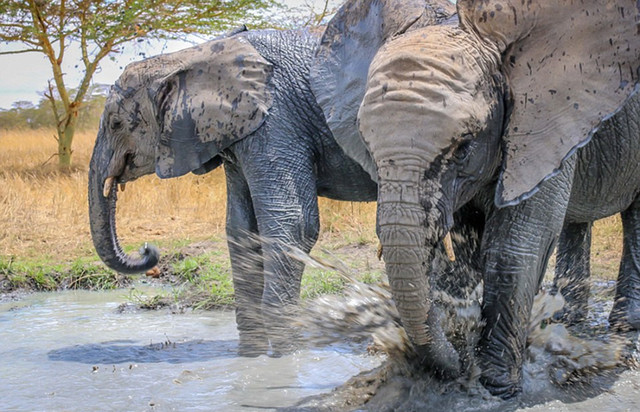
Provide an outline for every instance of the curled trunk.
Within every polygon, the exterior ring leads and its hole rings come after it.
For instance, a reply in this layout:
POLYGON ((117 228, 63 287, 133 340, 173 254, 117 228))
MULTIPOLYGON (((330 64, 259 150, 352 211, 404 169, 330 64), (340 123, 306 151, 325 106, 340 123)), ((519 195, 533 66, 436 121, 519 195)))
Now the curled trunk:
POLYGON ((113 154, 112 150, 108 149, 104 136, 101 131, 98 137, 90 165, 88 191, 90 226, 93 243, 100 258, 112 269, 118 272, 128 274, 144 272, 152 268, 159 262, 159 252, 154 246, 146 244, 141 249, 139 258, 127 255, 122 249, 119 243, 116 231, 116 219, 117 185, 113 185, 105 197, 103 193, 103 188, 109 163, 113 154))

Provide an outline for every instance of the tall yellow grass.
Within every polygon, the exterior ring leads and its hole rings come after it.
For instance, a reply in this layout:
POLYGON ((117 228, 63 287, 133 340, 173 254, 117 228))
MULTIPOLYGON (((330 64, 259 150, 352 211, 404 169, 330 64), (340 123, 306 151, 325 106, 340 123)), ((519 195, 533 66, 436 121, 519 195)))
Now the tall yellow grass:
MULTIPOLYGON (((64 261, 92 254, 93 248, 90 237, 87 207, 87 174, 89 161, 95 138, 95 132, 78 133, 74 145, 74 171, 64 174, 57 171, 55 159, 56 143, 53 130, 0 131, 0 255, 14 255, 19 257, 57 259, 64 261)), ((163 242, 193 240, 224 236, 226 199, 226 189, 222 168, 203 176, 189 175, 174 179, 161 180, 155 176, 147 176, 129 184, 124 192, 120 192, 118 206, 118 230, 124 245, 138 245, 145 241, 163 242)), ((321 243, 336 247, 353 243, 372 244, 376 243, 375 228, 375 204, 342 202, 320 199, 321 243)), ((593 234, 592 263, 594 274, 602 278, 615 278, 621 251, 621 223, 617 215, 596 223, 593 234)))
MULTIPOLYGON (((74 171, 64 174, 57 171, 55 157, 51 158, 57 148, 53 130, 17 130, 13 131, 0 131, 0 255, 13 255, 26 258, 44 257, 50 259, 68 260, 92 254, 93 247, 90 239, 87 198, 87 174, 89 161, 95 138, 95 132, 77 133, 74 144, 74 171)), ((164 181, 154 176, 146 176, 127 185, 126 190, 119 193, 118 212, 118 231, 123 244, 135 245, 145 241, 197 240, 224 235, 226 207, 226 189, 222 168, 203 176, 189 175, 164 181)), ((347 203, 321 199, 320 204, 322 240, 335 242, 374 242, 375 204, 347 203)))

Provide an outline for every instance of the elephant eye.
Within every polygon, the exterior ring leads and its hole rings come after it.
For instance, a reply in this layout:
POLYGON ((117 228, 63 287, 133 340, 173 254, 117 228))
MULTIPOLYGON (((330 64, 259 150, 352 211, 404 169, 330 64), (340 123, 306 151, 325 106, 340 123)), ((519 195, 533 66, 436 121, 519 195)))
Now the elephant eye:
POLYGON ((112 118, 110 121, 110 126, 111 130, 115 131, 119 130, 122 126, 122 122, 120 119, 116 118, 112 118))
POLYGON ((471 153, 472 151, 472 144, 470 140, 467 140, 463 142, 456 148, 456 150, 454 154, 454 161, 457 163, 461 163, 465 162, 471 153))

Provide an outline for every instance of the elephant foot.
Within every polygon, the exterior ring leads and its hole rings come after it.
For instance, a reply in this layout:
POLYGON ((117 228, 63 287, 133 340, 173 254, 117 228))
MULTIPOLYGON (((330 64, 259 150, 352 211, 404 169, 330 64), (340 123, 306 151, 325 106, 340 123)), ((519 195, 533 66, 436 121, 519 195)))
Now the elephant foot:
POLYGON ((491 357, 485 357, 481 351, 477 359, 481 371, 480 382, 492 395, 506 400, 516 396, 522 392, 522 368, 519 366, 510 366, 505 363, 503 358, 496 359, 491 357))
POLYGON ((260 335, 253 333, 242 333, 241 331, 238 349, 238 355, 242 357, 257 357, 264 354, 267 354, 269 347, 269 343, 264 334, 260 335))
POLYGON ((277 358, 290 354, 294 352, 299 349, 299 341, 297 337, 290 334, 286 337, 282 336, 270 337, 271 347, 271 351, 269 354, 270 357, 277 358))
POLYGON ((629 331, 636 331, 640 330, 640 303, 634 300, 626 299, 621 299, 616 301, 609 317, 610 329, 624 332, 629 331))

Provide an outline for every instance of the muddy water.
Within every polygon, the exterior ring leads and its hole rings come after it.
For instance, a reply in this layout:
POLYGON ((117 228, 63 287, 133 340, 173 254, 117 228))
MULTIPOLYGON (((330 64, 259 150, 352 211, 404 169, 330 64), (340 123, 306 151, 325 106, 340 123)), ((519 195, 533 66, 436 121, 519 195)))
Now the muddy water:
MULTIPOLYGON (((401 352, 407 341, 398 329, 396 308, 389 304, 388 289, 359 284, 343 297, 325 297, 316 308, 310 304, 306 309, 313 321, 306 320, 307 327, 318 325, 317 333, 327 343, 278 359, 263 357, 249 359, 236 357, 237 335, 231 312, 173 314, 166 311, 118 311, 118 306, 126 300, 127 291, 103 293, 75 292, 30 295, 19 301, 0 303, 0 410, 23 411, 127 410, 140 411, 199 410, 250 411, 284 409, 299 411, 358 410, 377 411, 406 410, 511 411, 640 411, 640 372, 622 358, 637 353, 638 334, 627 334, 615 339, 598 337, 605 329, 610 303, 607 292, 593 297, 588 327, 593 332, 590 339, 576 340, 566 338, 563 328, 550 327, 532 332, 533 340, 525 368, 524 394, 514 400, 504 401, 492 397, 470 376, 446 384, 429 377, 407 374, 402 364, 367 355, 362 345, 335 343, 367 335, 375 324, 376 344, 401 352), (551 378, 572 373, 572 384, 559 386, 551 378), (367 326, 359 330, 354 325, 367 326)), ((544 295, 539 301, 541 317, 530 320, 533 328, 560 303, 544 295)), ((456 308, 458 316, 473 316, 475 304, 456 308)))
MULTIPOLYGON (((607 288, 594 287, 590 305, 591 311, 586 324, 574 330, 567 330, 562 324, 550 324, 548 320, 555 311, 561 309, 564 303, 561 295, 550 295, 543 291, 536 298, 529 325, 529 344, 524 369, 523 394, 507 402, 493 397, 480 385, 474 367, 456 381, 442 382, 422 372, 410 371, 403 363, 402 354, 407 352, 408 339, 396 337, 403 333, 396 322, 397 314, 394 307, 388 304, 390 297, 385 289, 358 284, 354 294, 347 290, 345 297, 324 297, 312 309, 314 320, 321 313, 336 312, 337 316, 330 317, 323 322, 322 328, 331 327, 335 335, 348 335, 354 324, 362 326, 373 325, 374 339, 384 348, 392 348, 391 357, 379 368, 356 377, 331 394, 304 400, 291 410, 323 411, 330 410, 355 410, 350 405, 360 402, 358 410, 377 411, 416 411, 429 410, 484 411, 545 411, 549 410, 564 411, 640 411, 640 373, 638 369, 638 332, 605 334, 611 301, 603 298, 610 296, 614 285, 610 284, 607 288), (380 322, 381 318, 391 321, 380 322)), ((450 296, 446 301, 458 315, 457 325, 464 325, 459 316, 475 318, 473 307, 465 299, 463 307, 450 296)))
POLYGON ((379 358, 366 355, 363 346, 340 344, 313 350, 303 350, 293 355, 275 359, 264 357, 249 359, 236 357, 237 335, 232 312, 170 314, 165 311, 132 311, 118 312, 118 306, 127 300, 127 291, 102 293, 80 291, 30 295, 19 301, 0 303, 0 410, 22 411, 45 410, 51 411, 102 410, 253 411, 288 406, 307 396, 329 391, 360 372, 379 366, 379 358))

